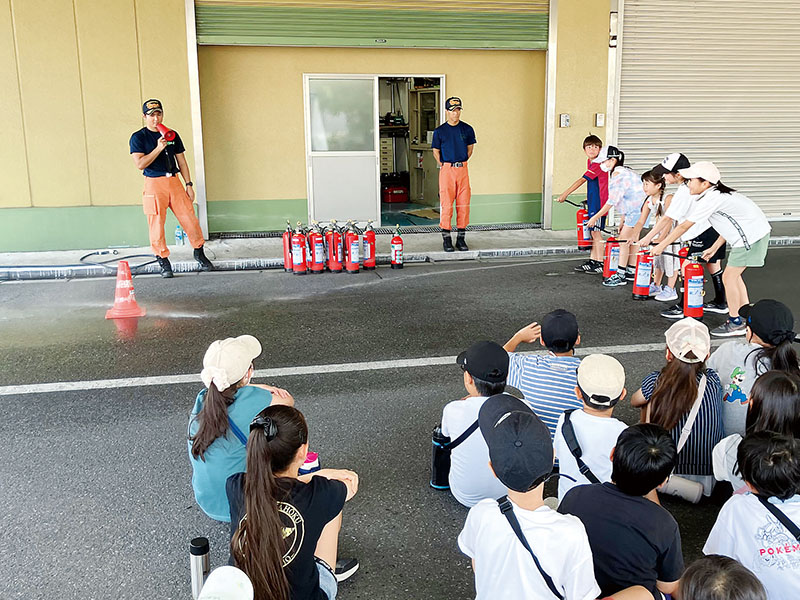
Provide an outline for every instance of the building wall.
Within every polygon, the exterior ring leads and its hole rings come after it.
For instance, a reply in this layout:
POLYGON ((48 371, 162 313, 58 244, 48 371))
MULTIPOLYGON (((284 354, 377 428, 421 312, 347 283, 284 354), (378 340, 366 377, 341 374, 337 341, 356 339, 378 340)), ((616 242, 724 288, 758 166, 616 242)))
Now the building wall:
MULTIPOLYGON (((610 5, 609 1, 558 0, 556 99, 556 123, 554 147, 553 199, 557 197, 586 171, 586 157, 582 149, 582 141, 590 133, 595 133, 606 143, 606 127, 594 127, 594 113, 605 113, 607 100, 609 13, 610 5), (558 128, 558 119, 560 113, 570 113, 571 126, 567 128, 558 128)), ((552 229, 567 229, 575 227, 575 206, 553 202, 552 229)), ((585 185, 569 198, 574 202, 585 200, 585 185)))
POLYGON ((50 0, 46 3, 27 0, 0 0, 0 109, 3 115, 5 140, 0 149, 0 251, 81 248, 110 245, 146 245, 147 231, 141 209, 142 174, 132 164, 127 144, 131 133, 142 126, 141 102, 148 97, 159 97, 165 105, 165 123, 179 131, 186 145, 189 164, 193 165, 184 4, 183 0, 166 0, 156 3, 139 0, 50 0))
POLYGON ((294 221, 307 219, 306 161, 304 135, 302 74, 306 73, 445 74, 447 95, 461 96, 464 103, 463 119, 475 128, 478 143, 469 168, 473 195, 471 222, 476 223, 539 220, 541 205, 545 54, 539 51, 510 51, 251 47, 241 46, 205 46, 199 48, 200 84, 210 232, 281 228, 287 219, 294 221))

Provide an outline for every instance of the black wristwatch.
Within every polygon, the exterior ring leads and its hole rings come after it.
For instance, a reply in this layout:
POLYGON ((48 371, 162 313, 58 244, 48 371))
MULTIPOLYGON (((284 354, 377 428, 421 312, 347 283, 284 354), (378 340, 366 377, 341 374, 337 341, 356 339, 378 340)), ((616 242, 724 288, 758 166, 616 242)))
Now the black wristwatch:
POLYGON ((193 186, 193 182, 189 181, 190 182, 186 182, 185 184, 188 188, 188 186, 193 186))

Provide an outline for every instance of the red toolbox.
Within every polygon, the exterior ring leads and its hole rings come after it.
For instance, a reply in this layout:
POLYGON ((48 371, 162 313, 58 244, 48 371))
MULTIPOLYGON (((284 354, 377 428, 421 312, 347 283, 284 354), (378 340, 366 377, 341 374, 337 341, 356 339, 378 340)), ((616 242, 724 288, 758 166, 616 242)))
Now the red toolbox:
POLYGON ((382 202, 387 203, 409 203, 409 195, 407 187, 394 186, 392 187, 387 187, 382 190, 382 202))

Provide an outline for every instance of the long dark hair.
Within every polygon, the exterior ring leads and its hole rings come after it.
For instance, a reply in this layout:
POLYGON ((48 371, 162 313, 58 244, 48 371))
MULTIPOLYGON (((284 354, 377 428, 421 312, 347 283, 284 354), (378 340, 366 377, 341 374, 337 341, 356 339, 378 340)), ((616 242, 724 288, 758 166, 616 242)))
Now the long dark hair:
POLYGON ((659 203, 654 216, 658 218, 663 215, 663 203, 660 201, 663 199, 665 191, 665 181, 662 175, 654 173, 653 170, 648 170, 641 175, 641 181, 647 181, 656 185, 660 186, 658 194, 659 203))
POLYGON ((753 384, 749 398, 749 404, 746 420, 746 433, 762 431, 770 431, 800 439, 800 378, 795 375, 776 370, 771 370, 761 375, 753 384))
POLYGON ((720 181, 711 186, 722 194, 730 194, 736 191, 735 189, 728 186, 724 184, 720 181))
POLYGON ((762 370, 780 370, 791 374, 800 377, 800 361, 796 352, 793 346, 794 336, 790 338, 785 338, 776 345, 769 344, 766 340, 761 340, 767 345, 750 351, 755 354, 754 360, 756 371, 762 370))
POLYGON ((652 407, 651 412, 650 422, 661 426, 668 430, 672 430, 683 416, 690 411, 698 393, 698 374, 705 372, 705 362, 687 363, 674 356, 660 372, 649 402, 652 407))
POLYGON ((307 442, 308 434, 307 424, 301 412, 291 406, 275 405, 266 408, 254 419, 247 444, 247 470, 244 486, 245 515, 241 520, 231 540, 231 553, 236 563, 249 577, 253 585, 255 600, 289 600, 289 584, 284 571, 283 559, 286 547, 282 532, 284 526, 280 517, 278 502, 286 498, 291 487, 291 479, 275 478, 275 473, 285 471, 294 460, 300 447, 307 442))
POLYGON ((209 386, 199 413, 194 417, 198 423, 198 428, 195 434, 188 439, 192 442, 191 453, 194 458, 204 460, 204 453, 213 442, 219 437, 224 436, 229 426, 227 409, 234 401, 236 391, 244 385, 246 375, 240 381, 224 390, 220 391, 213 382, 209 386))

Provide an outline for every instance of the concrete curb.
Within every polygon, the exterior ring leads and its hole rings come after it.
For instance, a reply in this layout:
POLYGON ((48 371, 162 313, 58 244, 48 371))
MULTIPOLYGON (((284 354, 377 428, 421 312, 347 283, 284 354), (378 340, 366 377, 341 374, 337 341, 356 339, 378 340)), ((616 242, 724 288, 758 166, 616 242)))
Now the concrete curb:
MULTIPOLYGON (((585 254, 586 250, 569 245, 476 250, 449 253, 442 251, 406 253, 404 263, 434 263, 544 256, 585 254)), ((0 267, 0 281, 48 280, 111 277, 116 277, 116 268, 87 264, 75 264, 71 265, 31 265, 16 267, 0 267)), ((249 258, 247 259, 219 260, 213 261, 217 271, 235 271, 283 269, 283 258, 249 258)), ((769 247, 800 246, 800 236, 781 236, 770 239, 769 247)), ((172 262, 173 272, 178 273, 200 272, 199 267, 195 261, 172 262)), ((134 276, 160 273, 158 264, 152 263, 137 268, 131 267, 134 276)), ((388 266, 390 262, 390 254, 378 254, 376 258, 377 265, 388 266)))

